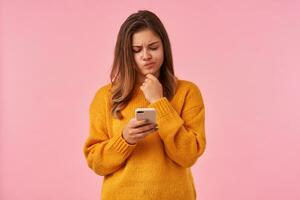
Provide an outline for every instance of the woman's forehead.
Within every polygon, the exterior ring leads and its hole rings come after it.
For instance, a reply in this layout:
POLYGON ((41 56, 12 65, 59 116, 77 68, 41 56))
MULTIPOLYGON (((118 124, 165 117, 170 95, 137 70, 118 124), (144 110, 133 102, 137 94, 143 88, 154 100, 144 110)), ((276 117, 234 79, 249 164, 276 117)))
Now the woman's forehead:
POLYGON ((158 35, 150 29, 147 29, 140 31, 133 34, 132 41, 132 45, 134 46, 151 45, 149 44, 160 42, 160 39, 158 35))

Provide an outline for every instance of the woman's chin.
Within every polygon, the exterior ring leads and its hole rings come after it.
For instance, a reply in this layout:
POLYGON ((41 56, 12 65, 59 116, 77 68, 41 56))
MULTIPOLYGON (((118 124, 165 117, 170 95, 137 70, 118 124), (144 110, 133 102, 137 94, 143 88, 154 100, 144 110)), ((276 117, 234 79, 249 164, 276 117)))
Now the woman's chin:
POLYGON ((144 70, 138 74, 140 75, 138 76, 142 76, 139 78, 142 78, 143 76, 143 79, 146 75, 151 74, 158 78, 159 74, 160 73, 156 71, 151 69, 152 70, 144 70))
POLYGON ((150 70, 146 70, 142 73, 146 76, 148 74, 156 75, 157 73, 158 72, 153 69, 148 69, 150 70))

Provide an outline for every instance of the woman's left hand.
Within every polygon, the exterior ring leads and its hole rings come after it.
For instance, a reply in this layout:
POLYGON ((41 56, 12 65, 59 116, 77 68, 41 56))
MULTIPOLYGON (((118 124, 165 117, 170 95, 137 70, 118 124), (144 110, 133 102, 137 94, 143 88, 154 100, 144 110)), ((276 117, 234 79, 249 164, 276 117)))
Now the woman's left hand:
POLYGON ((145 78, 144 82, 140 88, 143 92, 146 99, 151 103, 153 103, 163 97, 163 89, 161 84, 157 78, 153 75, 151 74, 147 74, 145 78))

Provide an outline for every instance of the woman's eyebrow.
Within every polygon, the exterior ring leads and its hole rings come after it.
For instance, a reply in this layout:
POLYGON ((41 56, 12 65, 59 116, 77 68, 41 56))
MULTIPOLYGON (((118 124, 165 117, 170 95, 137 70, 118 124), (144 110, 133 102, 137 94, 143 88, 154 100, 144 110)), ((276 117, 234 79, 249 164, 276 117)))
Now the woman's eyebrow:
MULTIPOLYGON (((159 43, 159 41, 156 41, 151 43, 147 46, 150 46, 154 44, 159 43)), ((143 47, 139 45, 138 45, 134 45, 131 47, 143 47)))

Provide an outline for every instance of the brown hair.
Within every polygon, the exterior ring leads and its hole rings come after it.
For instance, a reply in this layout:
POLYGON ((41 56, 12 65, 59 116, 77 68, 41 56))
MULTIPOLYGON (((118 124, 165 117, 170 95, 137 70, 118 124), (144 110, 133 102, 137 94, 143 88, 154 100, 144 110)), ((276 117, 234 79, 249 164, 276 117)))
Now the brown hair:
POLYGON ((176 83, 174 74, 172 54, 170 41, 164 26, 158 17, 152 12, 145 10, 141 10, 136 13, 131 14, 122 25, 119 31, 115 47, 114 55, 114 59, 110 76, 112 85, 111 90, 112 97, 111 98, 112 104, 111 111, 114 118, 122 119, 123 117, 120 111, 126 106, 132 97, 137 79, 137 66, 135 62, 132 50, 132 38, 133 34, 144 29, 148 28, 155 32, 160 38, 162 42, 164 51, 164 60, 160 69, 160 75, 159 80, 162 85, 164 96, 170 100, 175 95, 176 83))

